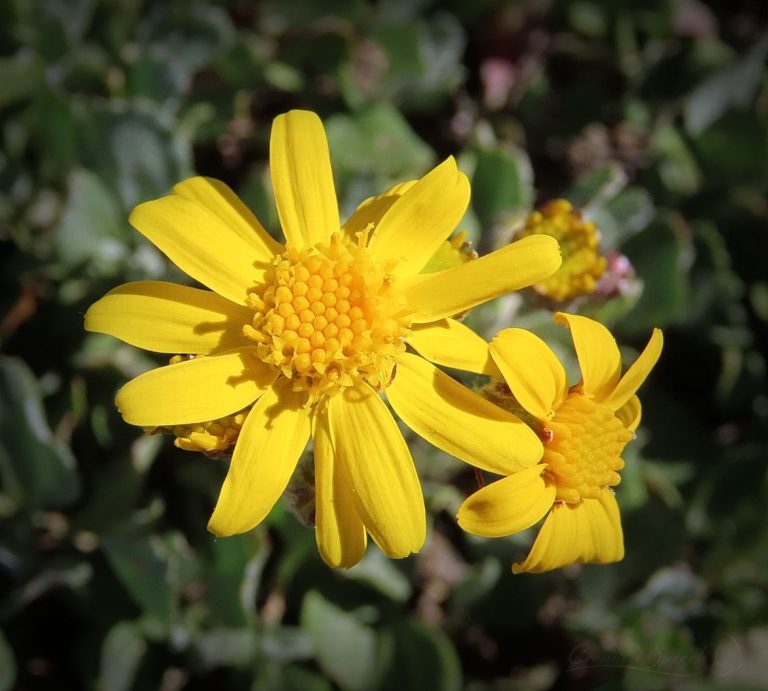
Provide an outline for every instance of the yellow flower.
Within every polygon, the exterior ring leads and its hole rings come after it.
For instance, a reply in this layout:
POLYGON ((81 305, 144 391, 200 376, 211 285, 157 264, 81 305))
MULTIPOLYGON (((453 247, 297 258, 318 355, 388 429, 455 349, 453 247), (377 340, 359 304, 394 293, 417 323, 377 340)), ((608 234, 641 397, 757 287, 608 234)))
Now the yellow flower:
POLYGON ((538 210, 530 214, 521 233, 521 237, 542 234, 549 235, 556 238, 560 244, 563 257, 562 265, 555 273, 534 285, 533 289, 540 294, 557 302, 563 302, 584 295, 593 293, 597 285, 597 281, 604 273, 608 261, 600 254, 600 234, 594 222, 584 221, 579 210, 575 209, 568 200, 558 199, 547 203, 538 210))
POLYGON ((425 506, 410 451, 379 392, 386 390, 390 405, 414 431, 454 456, 495 472, 506 472, 541 456, 541 443, 526 425, 446 376, 428 361, 476 372, 494 371, 480 338, 451 316, 492 298, 538 281, 556 270, 560 262, 556 241, 547 237, 528 238, 489 255, 437 273, 418 274, 462 218, 469 200, 469 184, 451 157, 417 181, 401 185, 362 204, 344 226, 340 225, 327 143, 321 120, 311 112, 293 111, 275 118, 271 137, 270 156, 272 181, 285 244, 273 240, 243 203, 221 182, 196 176, 177 185, 169 196, 137 206, 129 221, 192 278, 211 290, 153 281, 131 283, 116 288, 92 306, 86 315, 86 329, 110 334, 136 346, 157 352, 193 354, 199 356, 146 372, 125 385, 117 394, 116 404, 127 422, 144 427, 171 427, 219 420, 249 407, 208 529, 222 537, 251 530, 267 515, 284 490, 309 439, 313 438, 316 481, 316 535, 321 556, 332 566, 351 566, 363 556, 367 531, 386 554, 400 558, 420 548, 425 536, 425 506), (421 356, 406 351, 406 343, 421 356))
MULTIPOLYGON (((179 425, 168 428, 155 427, 147 429, 147 433, 169 433, 175 436, 174 445, 181 449, 196 452, 202 452, 214 457, 226 454, 235 444, 249 408, 221 419, 186 425, 179 425)), ((478 258, 467 239, 467 231, 462 231, 440 245, 420 273, 429 273, 447 269, 478 258)), ((171 364, 182 361, 185 357, 177 355, 171 358, 171 364)), ((392 197, 393 191, 387 192, 392 197)), ((456 315, 457 319, 464 315, 456 315)), ((402 192, 402 187, 398 187, 402 192)))
POLYGON ((497 537, 522 531, 547 516, 525 561, 513 565, 513 572, 546 572, 576 562, 608 563, 621 560, 625 554, 618 506, 612 488, 620 482, 619 472, 624 466, 621 453, 640 422, 641 408, 636 392, 660 357, 663 340, 661 331, 656 328, 644 351, 621 378, 621 358, 615 341, 605 326, 585 317, 558 312, 554 319, 571 330, 583 379, 569 389, 562 364, 544 342, 535 335, 522 329, 504 329, 491 341, 490 352, 502 374, 511 395, 528 416, 545 444, 540 461, 478 490, 463 503, 457 515, 461 527, 471 533, 487 537, 497 537))

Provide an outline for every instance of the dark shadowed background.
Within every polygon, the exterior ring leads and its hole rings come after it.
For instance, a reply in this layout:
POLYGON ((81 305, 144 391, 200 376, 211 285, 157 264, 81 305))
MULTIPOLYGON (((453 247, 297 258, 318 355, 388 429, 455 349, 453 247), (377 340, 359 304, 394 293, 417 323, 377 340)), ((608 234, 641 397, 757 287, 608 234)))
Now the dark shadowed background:
MULTIPOLYGON (((0 691, 13 689, 363 691, 605 689, 765 689, 768 676, 768 348, 768 81, 766 71, 768 14, 762 1, 544 0, 533 2, 394 0, 275 1, 5 0, 0 12, 0 691), (326 123, 343 217, 365 198, 454 154, 473 183, 472 205, 463 225, 481 253, 499 245, 533 206, 559 196, 576 201, 601 227, 605 248, 627 256, 636 274, 625 294, 581 306, 611 326, 631 361, 655 325, 665 329, 666 351, 642 392, 644 423, 630 448, 618 495, 624 520, 627 557, 618 565, 573 567, 552 574, 511 576, 510 564, 524 555, 533 533, 494 540, 473 539, 456 528, 454 511, 476 483, 471 468, 411 438, 427 502, 431 532, 420 555, 390 562, 372 546, 363 564, 349 571, 332 571, 318 558, 311 530, 281 501, 262 527, 240 537, 216 540, 205 529, 227 463, 176 449, 169 440, 123 424, 112 402, 117 387, 161 359, 81 328, 87 305, 121 282, 147 278, 188 281, 126 223, 130 209, 196 172, 230 183, 270 229, 278 231, 268 180, 268 143, 272 117, 293 107, 316 110, 326 123)), ((467 320, 487 338, 504 325, 527 326, 569 353, 567 336, 530 296, 512 296, 473 312, 467 320)))

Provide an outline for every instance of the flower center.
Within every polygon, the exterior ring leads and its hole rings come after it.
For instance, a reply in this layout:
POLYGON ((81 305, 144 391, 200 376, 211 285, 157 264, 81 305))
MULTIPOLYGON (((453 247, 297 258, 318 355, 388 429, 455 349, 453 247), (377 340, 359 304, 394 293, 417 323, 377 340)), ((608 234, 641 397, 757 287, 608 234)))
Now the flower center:
POLYGON ((571 392, 566 400, 546 425, 543 462, 548 466, 546 473, 557 487, 557 499, 574 504, 584 498, 598 498, 603 489, 620 483, 619 471, 625 466, 620 454, 632 436, 610 408, 576 392, 571 392))
POLYGON ((522 235, 545 234, 555 237, 559 242, 563 260, 560 268, 548 278, 533 287, 538 293, 557 301, 565 301, 578 296, 593 293, 606 267, 606 259, 600 254, 599 231, 594 223, 584 221, 579 212, 567 200, 559 199, 547 203, 528 217, 522 235))
POLYGON ((295 391, 309 391, 310 400, 335 393, 360 381, 365 381, 379 390, 387 386, 392 376, 395 356, 405 349, 404 341, 411 323, 402 317, 407 305, 391 274, 393 263, 374 260, 365 246, 368 237, 363 233, 356 244, 337 234, 327 243, 299 250, 289 246, 283 254, 276 257, 263 285, 251 291, 247 303, 256 311, 252 323, 243 326, 243 333, 258 344, 257 353, 263 361, 278 368, 285 377, 292 380, 295 391))

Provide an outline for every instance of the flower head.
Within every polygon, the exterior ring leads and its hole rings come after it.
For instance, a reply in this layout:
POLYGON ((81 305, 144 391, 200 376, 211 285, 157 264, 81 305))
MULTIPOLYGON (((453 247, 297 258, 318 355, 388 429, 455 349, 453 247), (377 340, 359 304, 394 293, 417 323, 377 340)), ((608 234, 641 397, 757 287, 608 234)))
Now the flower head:
POLYGON ((606 267, 606 258, 600 254, 600 235, 595 223, 583 219, 581 214, 569 201, 562 199, 556 199, 545 204, 539 209, 530 214, 521 233, 522 237, 541 234, 549 235, 556 238, 560 244, 563 257, 562 265, 555 273, 534 285, 533 289, 540 294, 556 302, 564 302, 580 296, 593 293, 606 267))
POLYGON ((363 556, 368 532, 387 555, 400 558, 421 547, 425 534, 425 510, 418 478, 407 446, 380 393, 386 392, 390 405, 413 430, 454 456, 500 473, 539 457, 542 445, 534 433, 512 416, 455 382, 427 361, 477 372, 495 372, 478 336, 450 317, 494 297, 544 279, 560 265, 559 251, 552 237, 528 238, 481 258, 432 273, 420 273, 464 215, 470 194, 468 180, 450 157, 419 180, 401 184, 363 203, 344 225, 340 224, 327 144, 321 120, 311 112, 292 111, 275 119, 270 144, 271 177, 285 244, 275 241, 230 189, 221 182, 196 176, 175 186, 172 195, 142 204, 131 213, 130 222, 185 272, 211 290, 154 281, 130 283, 111 291, 88 310, 85 327, 156 352, 196 355, 140 375, 117 392, 117 404, 126 422, 147 427, 173 428, 193 445, 235 444, 229 469, 208 528, 219 536, 253 529, 268 513, 283 492, 310 437, 313 441, 316 485, 316 535, 321 555, 332 566, 351 566, 363 556), (222 436, 216 425, 234 415, 222 436), (505 459, 501 449, 513 447, 516 455, 505 459), (495 442, 475 448, 487 436, 495 442))
POLYGON ((558 312, 556 320, 571 330, 582 375, 581 381, 569 389, 563 365, 545 343, 535 335, 522 329, 507 329, 499 333, 490 344, 490 351, 504 378, 493 397, 499 402, 506 397, 514 401, 513 407, 540 434, 544 449, 539 461, 477 491, 464 502, 458 513, 459 524, 469 532, 490 538, 520 532, 547 516, 526 560, 513 566, 514 572, 544 572, 576 562, 607 563, 623 559, 624 549, 619 510, 612 488, 618 484, 624 463, 620 455, 640 422, 641 408, 636 392, 659 358, 663 342, 661 330, 655 329, 649 343, 633 365, 621 376, 621 358, 615 341, 605 326, 585 317, 558 312))

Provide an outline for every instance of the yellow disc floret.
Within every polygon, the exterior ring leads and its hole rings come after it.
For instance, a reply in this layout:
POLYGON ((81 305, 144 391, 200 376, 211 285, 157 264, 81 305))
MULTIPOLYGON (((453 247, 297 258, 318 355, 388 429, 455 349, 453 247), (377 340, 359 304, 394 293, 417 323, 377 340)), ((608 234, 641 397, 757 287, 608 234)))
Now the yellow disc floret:
POLYGON ((560 245, 562 256, 562 266, 547 279, 532 286, 538 293, 559 302, 594 292, 598 280, 606 269, 606 259, 600 253, 600 241, 599 232, 594 222, 584 221, 579 210, 574 208, 570 202, 559 198, 547 203, 528 217, 521 235, 545 234, 555 237, 560 245))
POLYGON ((266 363, 279 368, 281 374, 292 381, 294 390, 308 392, 312 401, 363 381, 381 391, 392 378, 395 356, 406 348, 404 342, 410 323, 404 317, 405 301, 391 272, 393 264, 376 260, 365 246, 368 237, 361 233, 356 244, 335 233, 329 243, 299 250, 288 246, 285 252, 275 258, 264 283, 249 294, 248 303, 255 311, 252 323, 244 325, 243 333, 258 344, 258 356, 266 363))
POLYGON ((620 454, 632 436, 609 406, 597 402, 577 391, 572 391, 552 419, 547 422, 543 434, 545 447, 542 462, 547 464, 546 474, 557 488, 557 499, 575 504, 582 499, 596 499, 605 488, 616 486, 620 481, 619 471, 625 466, 620 454))

